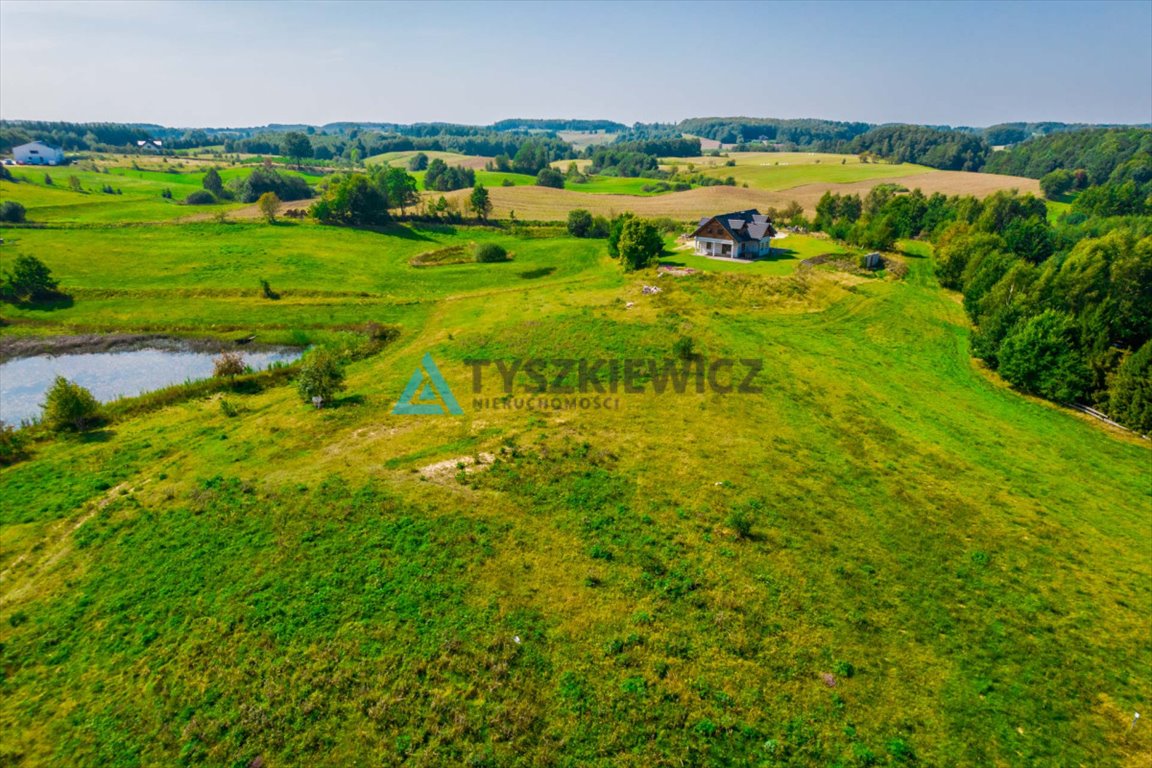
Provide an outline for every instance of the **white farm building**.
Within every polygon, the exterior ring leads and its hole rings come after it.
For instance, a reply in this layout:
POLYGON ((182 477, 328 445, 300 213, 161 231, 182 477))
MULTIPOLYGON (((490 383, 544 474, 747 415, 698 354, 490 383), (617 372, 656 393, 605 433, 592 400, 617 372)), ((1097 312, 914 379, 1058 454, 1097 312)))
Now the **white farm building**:
POLYGON ((28 165, 59 165, 64 163, 65 156, 62 149, 39 141, 36 141, 14 147, 12 151, 16 163, 28 165))

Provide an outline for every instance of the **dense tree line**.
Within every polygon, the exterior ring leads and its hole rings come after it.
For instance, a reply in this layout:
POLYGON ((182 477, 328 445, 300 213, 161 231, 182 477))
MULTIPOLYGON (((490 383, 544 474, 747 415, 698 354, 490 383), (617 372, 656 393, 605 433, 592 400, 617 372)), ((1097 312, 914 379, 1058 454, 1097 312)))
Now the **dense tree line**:
POLYGON ((694 118, 681 121, 677 127, 681 132, 715 140, 728 144, 780 143, 822 151, 828 151, 873 128, 869 123, 832 121, 815 119, 789 119, 734 117, 730 118, 694 118))
MULTIPOLYGON (((1072 171, 1083 169, 1090 185, 1098 185, 1113 181, 1123 182, 1130 179, 1133 172, 1147 173, 1152 166, 1152 130, 1139 128, 1097 129, 1056 133, 1031 139, 1008 150, 991 154, 985 166, 984 171, 1039 179, 1058 169, 1072 171)), ((1141 178, 1136 181, 1147 181, 1149 178, 1141 178)))
POLYGON ((1042 199, 1001 191, 982 201, 972 197, 925 196, 917 190, 907 193, 892 185, 880 185, 863 198, 853 195, 825 195, 818 205, 815 226, 864 247, 887 248, 897 238, 926 236, 935 242, 938 278, 943 286, 963 292, 963 306, 975 325, 971 351, 1021 390, 1064 403, 1085 403, 1108 413, 1114 419, 1141 432, 1152 432, 1152 227, 1150 215, 1098 216, 1075 210, 1050 224, 1042 199))
POLYGON ((1040 137, 1062 132, 1081 131, 1090 129, 1121 128, 1126 126, 1103 124, 1089 124, 1077 123, 1073 124, 1058 122, 1039 122, 1035 123, 1013 122, 999 124, 987 127, 980 131, 986 142, 992 146, 1002 146, 1020 143, 1035 137, 1040 137))
POLYGON ((162 140, 166 149, 181 149, 208 145, 218 140, 212 137, 212 131, 203 129, 175 129, 149 124, 95 123, 80 123, 18 120, 2 120, 0 124, 0 152, 10 152, 12 147, 33 141, 42 141, 69 151, 122 151, 130 147, 135 148, 138 141, 162 140))
MULTIPOLYGON (((360 161, 368 157, 391 152, 429 151, 443 151, 474 155, 514 158, 525 146, 542 149, 544 155, 552 159, 564 159, 576 156, 571 145, 552 136, 535 134, 531 135, 493 132, 478 128, 466 133, 419 134, 383 133, 354 128, 345 133, 316 133, 306 137, 313 147, 314 157, 322 161, 337 159, 352 162, 360 161)), ((285 152, 285 133, 261 133, 253 136, 229 138, 224 144, 224 152, 296 157, 285 152)), ((529 172, 534 174, 540 169, 534 166, 529 172)), ((421 126, 429 131, 432 125, 421 126)))
POLYGON ((494 131, 523 131, 528 130, 543 131, 608 132, 615 133, 627 130, 626 125, 609 120, 567 119, 505 119, 494 123, 489 127, 494 131))
POLYGON ((988 145, 979 137, 965 132, 911 125, 891 125, 875 128, 855 138, 844 148, 850 153, 870 153, 893 161, 914 163, 945 170, 978 171, 982 168, 989 150, 988 145))

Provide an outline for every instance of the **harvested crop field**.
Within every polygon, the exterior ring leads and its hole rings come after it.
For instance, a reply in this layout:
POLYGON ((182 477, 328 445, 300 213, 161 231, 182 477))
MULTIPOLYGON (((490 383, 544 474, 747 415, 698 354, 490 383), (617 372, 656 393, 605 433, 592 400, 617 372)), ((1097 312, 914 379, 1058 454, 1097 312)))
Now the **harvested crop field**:
MULTIPOLYGON (((1040 194, 1037 180, 1002 175, 947 171, 934 171, 906 176, 860 181, 843 184, 813 183, 782 190, 762 190, 723 186, 696 188, 688 191, 645 197, 628 195, 594 194, 532 186, 490 188, 489 192, 494 206, 494 216, 506 219, 513 210, 519 220, 563 220, 570 210, 581 208, 604 215, 629 211, 645 216, 690 219, 721 211, 754 208, 780 207, 795 199, 811 214, 821 196, 828 191, 865 194, 877 184, 886 183, 921 189, 924 193, 967 194, 984 197, 1000 190, 1011 189, 1040 194)), ((462 204, 470 191, 463 190, 450 194, 462 204)))

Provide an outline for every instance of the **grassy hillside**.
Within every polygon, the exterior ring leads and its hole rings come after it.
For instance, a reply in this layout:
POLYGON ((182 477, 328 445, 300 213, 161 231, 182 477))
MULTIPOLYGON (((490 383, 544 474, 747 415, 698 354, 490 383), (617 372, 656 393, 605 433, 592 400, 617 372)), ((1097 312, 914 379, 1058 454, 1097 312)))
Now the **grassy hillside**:
MULTIPOLYGON (((667 261, 717 268, 685 278, 622 274, 598 241, 569 239, 552 231, 398 227, 380 232, 255 223, 118 226, 95 220, 87 228, 3 229, 0 269, 18 252, 42 257, 75 297, 70 308, 5 310, 5 334, 119 329, 257 333, 262 340, 322 340, 372 321, 399 324, 399 340, 349 367, 349 389, 336 408, 315 411, 286 386, 228 397, 234 417, 214 398, 194 399, 118 422, 89 438, 36 443, 31 460, 0 471, 0 655, 0 756, 20 765, 335 765, 339 764, 516 765, 1140 765, 1152 755, 1149 729, 1128 727, 1152 694, 1147 633, 1152 587, 1149 445, 1009 390, 971 364, 963 310, 934 280, 932 256, 922 244, 905 244, 908 276, 857 277, 823 268, 793 273, 797 258, 837 249, 810 237, 780 241, 793 255, 744 267, 668 252, 667 261), (522 410, 477 407, 468 359, 664 357, 687 335, 703 358, 763 359, 759 393, 618 393, 618 409, 522 410), (393 406, 424 353, 431 353, 466 412, 462 417, 392 415, 393 406), (425 252, 492 240, 508 247, 512 262, 413 268, 408 261, 425 252), (260 277, 283 294, 277 302, 259 297, 260 277)), ((501 398, 499 374, 489 366, 479 397, 501 398)))

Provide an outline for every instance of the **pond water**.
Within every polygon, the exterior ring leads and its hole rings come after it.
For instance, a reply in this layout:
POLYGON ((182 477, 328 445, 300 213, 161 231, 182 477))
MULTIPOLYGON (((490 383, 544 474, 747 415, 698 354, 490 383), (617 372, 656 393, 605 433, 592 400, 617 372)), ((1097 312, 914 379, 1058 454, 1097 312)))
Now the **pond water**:
MULTIPOLYGON (((142 348, 123 351, 34 356, 12 359, 0 364, 0 420, 14 426, 39 416, 44 397, 56 376, 60 375, 89 389, 99 401, 106 402, 193 380, 208 378, 213 374, 213 360, 219 353, 196 351, 176 351, 168 349, 142 348)), ((302 354, 302 350, 284 349, 242 351, 245 364, 254 370, 263 370, 275 363, 293 361, 302 354)))

